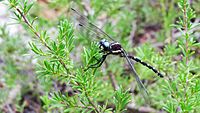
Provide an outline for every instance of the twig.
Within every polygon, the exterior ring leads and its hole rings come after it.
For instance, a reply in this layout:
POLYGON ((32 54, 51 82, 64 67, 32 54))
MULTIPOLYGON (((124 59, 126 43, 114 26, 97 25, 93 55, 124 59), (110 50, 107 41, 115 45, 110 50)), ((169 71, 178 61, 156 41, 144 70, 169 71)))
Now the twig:
POLYGON ((108 72, 109 74, 108 73, 110 80, 112 84, 112 86, 114 90, 118 90, 119 89, 119 85, 118 87, 116 80, 114 75, 113 77, 113 75, 110 71, 108 72))
MULTIPOLYGON (((187 13, 187 2, 188 1, 184 0, 185 4, 184 2, 184 13, 183 11, 184 15, 183 19, 184 27, 183 25, 185 33, 184 35, 187 37, 188 31, 188 27, 187 22, 188 24, 187 13)), ((185 41, 186 46, 185 44, 186 48, 186 52, 188 52, 188 38, 186 38, 186 43, 185 41)), ((188 56, 186 56, 186 65, 188 65, 188 56)))
POLYGON ((9 104, 6 104, 7 110, 8 108, 9 113, 15 113, 12 109, 9 104))
MULTIPOLYGON (((118 90, 119 88, 119 86, 117 84, 117 80, 116 82, 115 75, 114 77, 111 71, 108 72, 108 73, 110 81, 111 81, 112 86, 114 90, 118 90)), ((107 69, 108 65, 108 64, 105 60, 105 66, 107 69)))
POLYGON ((88 106, 70 106, 73 107, 77 108, 90 109, 94 109, 92 107, 88 106))
POLYGON ((127 105, 127 113, 166 113, 163 111, 159 111, 153 108, 149 107, 142 106, 142 107, 137 108, 134 103, 131 103, 127 105))
POLYGON ((94 108, 97 113, 100 113, 97 107, 91 100, 89 97, 87 92, 86 91, 85 87, 84 86, 85 94, 85 95, 88 101, 89 101, 89 105, 90 103, 94 108))
MULTIPOLYGON (((44 42, 41 38, 40 34, 36 32, 35 28, 32 26, 26 17, 20 9, 14 6, 14 7, 17 11, 22 17, 24 21, 27 25, 28 25, 29 29, 30 27, 33 32, 40 40, 44 45, 46 47, 50 50, 52 50, 48 45, 48 44, 44 42)), ((68 74, 69 73, 70 73, 69 69, 67 68, 63 60, 60 59, 59 61, 62 66, 64 67, 68 74)))
POLYGON ((185 54, 186 60, 186 66, 188 67, 187 69, 186 82, 185 86, 184 84, 182 84, 184 88, 184 102, 186 105, 187 99, 187 95, 188 81, 188 76, 187 75, 189 74, 188 71, 189 73, 188 69, 189 67, 188 66, 189 57, 188 59, 189 56, 187 54, 189 51, 188 42, 189 44, 188 40, 189 42, 188 37, 188 24, 187 9, 187 1, 185 0, 184 1, 183 16, 183 22, 184 26, 183 24, 184 29, 184 33, 186 40, 185 38, 186 43, 185 41, 186 56, 185 54))

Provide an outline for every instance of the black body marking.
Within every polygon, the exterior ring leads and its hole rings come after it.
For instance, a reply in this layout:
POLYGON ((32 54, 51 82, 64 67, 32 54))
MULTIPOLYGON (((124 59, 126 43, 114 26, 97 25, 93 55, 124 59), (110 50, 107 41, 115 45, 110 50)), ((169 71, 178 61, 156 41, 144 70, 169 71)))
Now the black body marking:
POLYGON ((152 72, 153 70, 155 74, 156 73, 159 77, 163 78, 164 76, 157 70, 152 66, 148 64, 145 62, 144 62, 141 60, 133 56, 127 56, 130 58, 134 60, 139 63, 140 63, 145 66, 152 70, 152 72))

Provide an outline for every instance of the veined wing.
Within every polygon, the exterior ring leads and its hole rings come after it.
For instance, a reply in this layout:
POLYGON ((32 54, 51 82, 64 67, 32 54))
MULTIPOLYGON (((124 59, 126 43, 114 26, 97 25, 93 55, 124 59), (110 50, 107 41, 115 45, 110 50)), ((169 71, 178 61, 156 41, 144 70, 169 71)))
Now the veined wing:
POLYGON ((133 75, 136 80, 140 90, 142 91, 143 96, 145 100, 145 101, 149 102, 148 95, 148 93, 145 87, 141 81, 135 69, 134 68, 133 64, 132 63, 128 57, 128 56, 125 50, 123 50, 124 57, 125 57, 133 73, 133 75))
POLYGON ((114 39, 102 30, 92 23, 90 22, 89 21, 85 16, 81 14, 77 11, 75 9, 71 8, 71 9, 76 15, 78 22, 79 20, 79 25, 91 31, 93 31, 93 33, 95 33, 98 37, 105 38, 106 37, 113 41, 116 41, 114 39))

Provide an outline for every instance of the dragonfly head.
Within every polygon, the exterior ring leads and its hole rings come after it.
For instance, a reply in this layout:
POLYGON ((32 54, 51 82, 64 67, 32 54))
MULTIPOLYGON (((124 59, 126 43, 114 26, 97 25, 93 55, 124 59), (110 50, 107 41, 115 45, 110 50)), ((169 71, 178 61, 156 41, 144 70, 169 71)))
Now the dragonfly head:
POLYGON ((110 47, 110 44, 107 40, 103 39, 99 42, 100 49, 105 50, 103 51, 108 51, 110 47))

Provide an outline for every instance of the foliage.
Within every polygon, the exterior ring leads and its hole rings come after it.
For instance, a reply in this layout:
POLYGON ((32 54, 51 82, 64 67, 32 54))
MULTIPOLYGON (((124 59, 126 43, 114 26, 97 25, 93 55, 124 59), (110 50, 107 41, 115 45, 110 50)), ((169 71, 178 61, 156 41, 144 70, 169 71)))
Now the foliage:
POLYGON ((31 77, 33 68, 32 64, 28 62, 31 62, 31 58, 27 56, 21 56, 21 54, 27 54, 28 50, 21 38, 22 38, 21 35, 11 35, 9 31, 7 30, 9 26, 5 25, 0 27, 0 71, 0 85, 1 83, 0 92, 0 112, 4 112, 2 110, 6 105, 7 104, 15 103, 15 105, 19 107, 15 108, 19 111, 24 108, 19 103, 22 99, 22 95, 27 92, 26 87, 29 87, 29 90, 31 90, 31 87, 34 86, 33 81, 35 81, 35 79, 31 77), (25 90, 22 92, 21 88, 25 90))
MULTIPOLYGON (((48 3, 49 7, 61 11, 66 6, 67 12, 70 7, 74 7, 88 14, 87 17, 93 22, 102 24, 104 30, 121 43, 124 48, 130 53, 135 52, 135 55, 144 61, 149 63, 165 75, 164 79, 156 77, 155 73, 140 64, 135 64, 136 69, 148 90, 151 104, 147 105, 159 111, 163 110, 170 113, 177 112, 182 112, 187 113, 200 111, 199 105, 200 100, 199 59, 198 49, 200 44, 195 34, 195 28, 199 28, 199 24, 191 22, 197 16, 187 0, 172 0, 168 2, 164 0, 159 1, 148 1, 144 0, 138 1, 119 0, 113 1, 112 0, 104 1, 99 0, 91 1, 90 4, 85 3, 82 1, 56 0, 48 3), (174 37, 175 31, 182 35, 178 37, 174 37), (178 3, 179 10, 175 5, 178 3), (152 29, 156 26, 155 30, 152 29)), ((30 48, 34 54, 34 59, 37 62, 35 71, 37 75, 37 79, 40 84, 38 89, 41 93, 40 98, 43 104, 43 111, 48 112, 98 112, 115 112, 117 113, 126 112, 127 104, 133 102, 137 105, 133 107, 145 106, 146 102, 142 100, 141 92, 134 85, 133 78, 128 75, 132 74, 124 63, 122 59, 114 56, 108 57, 104 65, 99 69, 90 69, 84 71, 88 66, 95 63, 101 56, 97 43, 88 38, 89 36, 87 32, 80 34, 76 32, 77 29, 73 26, 71 18, 71 13, 64 14, 58 17, 58 20, 52 21, 41 18, 37 18, 37 12, 29 12, 32 10, 36 10, 39 6, 34 9, 36 2, 32 2, 25 0, 8 0, 8 4, 16 19, 22 25, 32 38, 28 43, 30 48), (118 90, 113 90, 111 75, 114 75, 117 82, 120 86, 118 90), (51 28, 57 29, 52 33, 51 28), (133 99, 129 92, 133 92, 133 99)), ((13 81, 11 83, 18 81, 17 76, 12 78, 11 76, 20 71, 16 65, 14 60, 9 60, 13 54, 20 56, 27 53, 27 49, 20 46, 24 46, 20 41, 21 36, 16 38, 4 38, 5 43, 1 46, 1 52, 6 60, 6 66, 4 66, 6 73, 7 81, 13 81)), ((9 37, 2 26, 1 37, 9 37)), ((18 111, 24 108, 21 104, 17 106, 22 106, 18 111)))
MULTIPOLYGON (((193 38, 193 34, 192 29, 198 25, 200 24, 195 24, 191 23, 191 19, 195 18, 195 13, 191 8, 187 0, 180 0, 178 5, 181 11, 181 16, 177 22, 178 23, 174 25, 181 33, 181 37, 178 38, 177 43, 178 48, 177 49, 181 50, 181 57, 182 57, 180 61, 176 61, 176 70, 174 70, 174 73, 168 73, 169 78, 170 78, 165 87, 163 87, 167 90, 165 91, 168 96, 168 100, 166 103, 165 107, 164 107, 166 111, 171 112, 197 112, 196 110, 200 109, 199 108, 199 97, 200 91, 199 78, 198 80, 199 75, 198 71, 194 73, 191 72, 194 71, 198 70, 198 66, 194 65, 194 60, 192 60, 192 56, 195 52, 191 49, 198 46, 200 43, 196 42, 194 36, 193 38)), ((166 47, 166 52, 169 51, 166 47)))
POLYGON ((124 92, 123 93, 122 88, 120 88, 120 89, 116 91, 114 96, 115 98, 114 97, 114 102, 116 106, 116 111, 114 112, 119 113, 120 113, 124 111, 124 109, 131 99, 130 95, 128 94, 129 92, 128 91, 124 92))
MULTIPOLYGON (((79 93, 75 96, 71 97, 66 93, 62 94, 60 91, 51 94, 50 100, 47 100, 48 97, 43 97, 41 98, 46 105, 44 106, 49 112, 54 108, 59 108, 65 112, 69 111, 72 108, 79 108, 83 112, 92 112, 90 111, 103 112, 108 111, 105 105, 101 106, 98 105, 96 99, 98 96, 98 91, 102 86, 97 82, 95 82, 95 76, 89 72, 83 72, 83 69, 74 69, 73 61, 70 57, 70 53, 74 47, 73 43, 74 37, 72 25, 66 20, 60 21, 58 36, 54 39, 49 37, 46 31, 39 30, 39 27, 34 28, 34 21, 30 21, 27 14, 30 9, 33 5, 29 4, 25 1, 23 5, 14 0, 15 1, 9 1, 10 7, 16 9, 15 14, 19 22, 25 23, 28 28, 35 34, 36 40, 38 44, 34 42, 29 43, 32 51, 40 57, 40 61, 39 66, 37 72, 39 78, 49 80, 56 80, 61 82, 65 82, 68 85, 72 86, 73 90, 77 90, 79 93)), ((84 53, 85 53, 84 57, 86 62, 91 60, 88 61, 88 54, 91 54, 95 52, 84 49, 84 53)), ((121 99, 127 98, 128 93, 123 94, 123 91, 117 93, 119 94, 122 93, 121 99)), ((123 110, 127 102, 127 101, 121 103, 123 106, 118 109, 123 110)))

